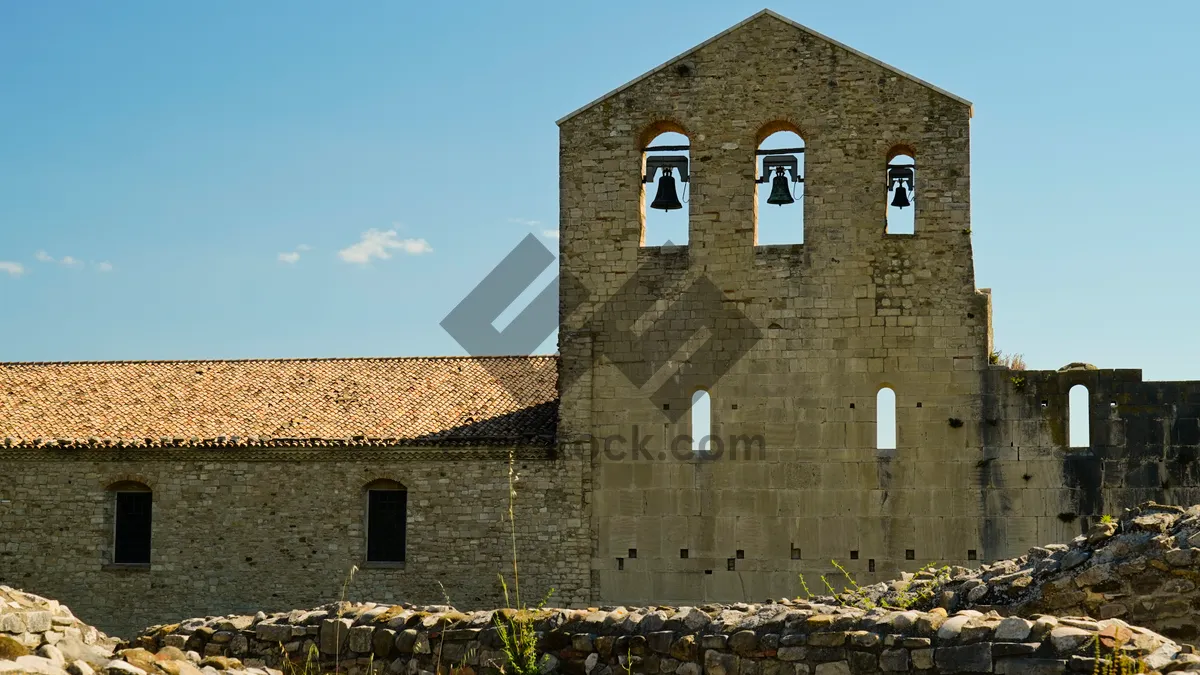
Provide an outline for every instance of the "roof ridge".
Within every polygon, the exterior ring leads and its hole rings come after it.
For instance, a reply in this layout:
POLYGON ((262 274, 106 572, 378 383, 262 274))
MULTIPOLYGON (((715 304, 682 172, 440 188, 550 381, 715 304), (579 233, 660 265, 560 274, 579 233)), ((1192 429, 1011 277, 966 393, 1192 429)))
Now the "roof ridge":
POLYGON ((92 365, 194 364, 237 363, 277 363, 322 362, 379 361, 432 361, 502 359, 523 359, 534 360, 557 359, 559 354, 535 354, 531 355, 496 355, 464 356, 460 355, 442 356, 324 357, 277 357, 226 359, 157 359, 135 360, 91 360, 69 361, 0 361, 0 366, 92 365))
POLYGON ((973 104, 965 99, 915 76, 782 15, 768 8, 764 8, 750 16, 634 78, 581 106, 557 120, 555 125, 559 125, 602 102, 644 80, 761 17, 767 16, 783 22, 866 60, 961 103, 969 107, 973 115, 973 104))

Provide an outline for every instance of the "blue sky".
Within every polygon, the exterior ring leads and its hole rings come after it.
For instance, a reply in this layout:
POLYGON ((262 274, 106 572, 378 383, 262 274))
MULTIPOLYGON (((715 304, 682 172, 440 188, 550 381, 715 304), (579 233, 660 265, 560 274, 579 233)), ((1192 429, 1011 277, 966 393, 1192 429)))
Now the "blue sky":
MULTIPOLYGON (((450 3, 280 1, 83 3, 58 1, 0 5, 0 335, 0 360, 156 359, 461 354, 438 322, 527 233, 543 237, 557 226, 557 118, 765 7, 760 2, 450 3)), ((1200 379, 1200 319, 1194 282, 1200 225, 1195 204, 1200 160, 1195 36, 1200 28, 1200 4, 1180 0, 1137 7, 1113 3, 777 2, 770 8, 972 101, 973 226, 978 286, 993 288, 996 346, 1023 354, 1032 368, 1056 368, 1071 361, 1144 369, 1147 379, 1200 379)))

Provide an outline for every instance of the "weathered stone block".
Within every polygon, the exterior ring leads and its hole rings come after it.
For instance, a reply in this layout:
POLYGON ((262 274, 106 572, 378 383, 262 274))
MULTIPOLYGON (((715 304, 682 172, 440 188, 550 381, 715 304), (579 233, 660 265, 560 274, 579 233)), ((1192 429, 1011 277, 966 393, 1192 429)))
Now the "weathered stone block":
POLYGON ((379 628, 375 630, 372 639, 372 652, 378 659, 386 659, 391 653, 395 644, 396 631, 388 628, 379 628))
POLYGON ((815 670, 815 675, 851 675, 850 664, 846 661, 836 661, 817 664, 815 670))
POLYGON ((339 654, 344 650, 348 642, 350 629, 354 622, 350 619, 324 619, 320 626, 319 639, 318 643, 320 652, 326 654, 339 654))
POLYGON ((847 654, 847 659, 851 672, 858 674, 873 675, 880 671, 877 657, 873 653, 858 651, 849 651, 847 654))
POLYGON ((418 631, 414 629, 406 629, 397 634, 395 640, 395 649, 401 654, 412 654, 414 649, 415 644, 418 637, 418 631))
POLYGON ((847 632, 819 632, 808 635, 808 645, 814 647, 839 647, 844 645, 847 640, 847 632))
POLYGON ((1050 640, 1057 654, 1071 654, 1091 640, 1093 633, 1086 630, 1069 626, 1060 626, 1052 630, 1050 634, 1050 640))
POLYGON ((992 645, 988 643, 977 643, 968 645, 948 647, 939 647, 934 650, 934 660, 940 673, 981 672, 988 672, 992 670, 992 645))
POLYGON ((574 650, 585 654, 593 652, 593 643, 590 635, 583 633, 579 633, 571 636, 571 646, 574 650))
POLYGON ((674 658, 681 661, 698 661, 700 652, 696 642, 695 636, 689 634, 679 637, 672 645, 670 651, 670 655, 674 658))
POLYGON ((366 626, 354 626, 349 629, 348 644, 350 651, 357 653, 364 654, 373 652, 373 640, 374 628, 368 625, 366 626))
POLYGON ((738 675, 738 657, 732 654, 722 653, 711 649, 704 652, 704 669, 705 675, 738 675))
POLYGON ((284 625, 261 623, 255 627, 256 638, 261 641, 268 642, 285 642, 291 640, 293 633, 292 626, 284 624, 284 625))
POLYGON ((997 626, 994 633, 994 639, 998 641, 1007 642, 1021 642, 1028 639, 1034 623, 1021 617, 1007 617, 1000 622, 997 626))
POLYGON ((1021 658, 1003 658, 996 662, 994 672, 1003 675, 1060 675, 1066 671, 1067 664, 1064 660, 1021 658))
POLYGON ((880 670, 887 672, 908 672, 910 662, 908 649, 886 649, 880 654, 879 661, 880 670))
POLYGON ((736 653, 744 655, 755 650, 758 645, 758 638, 755 632, 750 630, 742 630, 736 632, 729 636, 728 643, 728 648, 736 653))
POLYGON ((647 645, 650 650, 662 654, 669 653, 672 645, 675 639, 675 634, 671 631, 656 631, 646 635, 647 645))
POLYGON ((805 659, 807 655, 807 648, 800 646, 789 646, 785 647, 780 647, 777 652, 777 658, 783 661, 800 661, 805 659))

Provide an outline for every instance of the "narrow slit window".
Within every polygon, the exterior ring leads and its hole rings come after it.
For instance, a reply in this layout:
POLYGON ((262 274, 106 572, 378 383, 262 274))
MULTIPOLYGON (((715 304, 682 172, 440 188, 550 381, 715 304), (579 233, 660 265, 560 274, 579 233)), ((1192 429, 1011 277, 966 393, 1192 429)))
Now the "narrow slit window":
POLYGON ((115 490, 115 508, 113 562, 119 564, 149 564, 151 560, 152 514, 152 492, 143 486, 127 486, 115 490))
POLYGON ((671 130, 656 136, 648 143, 643 154, 643 213, 642 246, 687 245, 689 237, 690 140, 686 135, 671 130))
POLYGON ((698 390, 693 394, 690 412, 691 416, 691 432, 693 452, 697 454, 705 454, 711 452, 711 399, 709 393, 703 390, 698 390))
POLYGON ((788 244, 804 243, 804 141, 796 131, 778 131, 769 135, 760 143, 755 156, 757 218, 755 236, 755 245, 788 244))
POLYGON ((882 387, 877 394, 877 418, 876 422, 877 440, 877 449, 896 449, 897 439, 896 399, 894 391, 888 387, 882 387))
POLYGON ((406 559, 407 491, 403 486, 393 481, 378 481, 367 487, 367 562, 399 563, 406 559))
POLYGON ((915 234, 916 186, 916 163, 911 150, 897 149, 892 152, 886 167, 887 188, 886 193, 886 212, 885 231, 889 234, 915 234))
POLYGON ((1090 447, 1090 418, 1089 393, 1086 385, 1078 384, 1070 388, 1068 396, 1069 446, 1075 448, 1090 447))

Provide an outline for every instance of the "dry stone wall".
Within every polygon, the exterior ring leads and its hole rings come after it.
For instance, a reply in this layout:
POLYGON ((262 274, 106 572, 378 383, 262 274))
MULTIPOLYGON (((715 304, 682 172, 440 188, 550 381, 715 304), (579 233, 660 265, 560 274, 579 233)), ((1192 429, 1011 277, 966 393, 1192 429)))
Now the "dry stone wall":
MULTIPOLYGON (((1116 654, 1141 664, 1139 672, 1165 672, 1200 667, 1190 648, 1120 620, 1038 616, 1027 619, 965 609, 952 615, 939 608, 928 611, 869 610, 782 601, 778 603, 635 608, 613 607, 576 610, 550 609, 527 614, 537 630, 541 672, 574 675, 672 674, 689 675, 848 675, 852 673, 1093 673, 1099 638, 1102 667, 1116 654)), ((303 662, 311 652, 325 668, 334 664, 351 673, 496 675, 506 662, 495 621, 521 617, 509 610, 462 613, 449 607, 336 603, 311 610, 258 616, 207 617, 148 629, 134 641, 145 652, 183 651, 198 659, 237 659, 237 665, 259 669, 285 667, 288 659, 303 662)))

